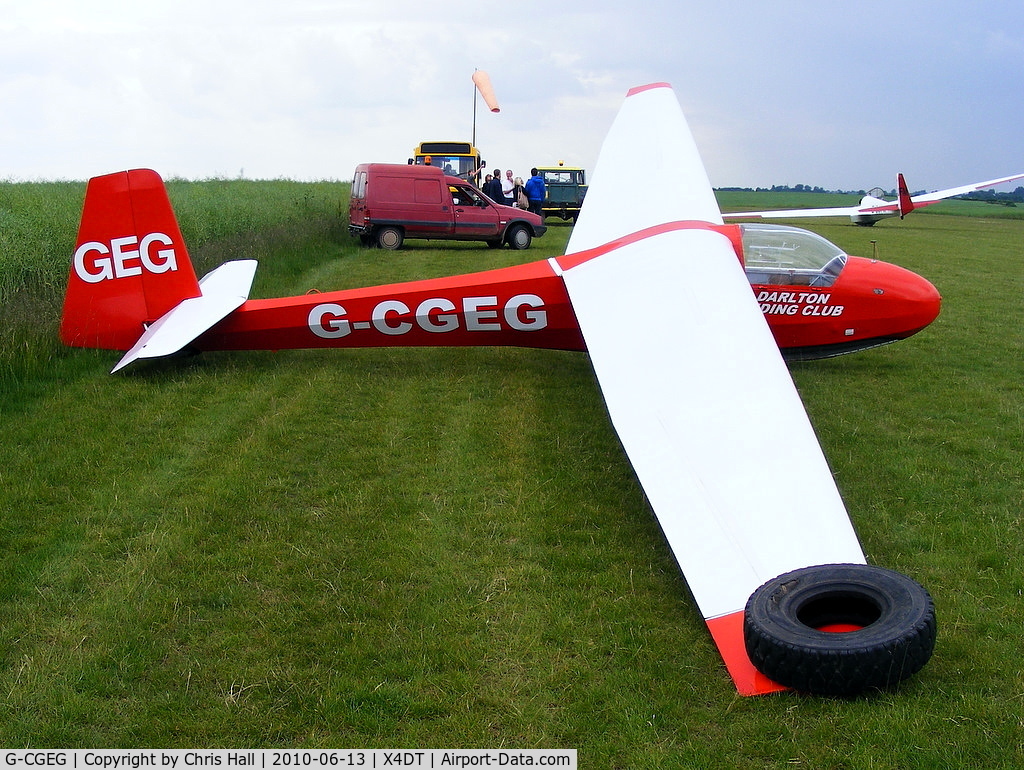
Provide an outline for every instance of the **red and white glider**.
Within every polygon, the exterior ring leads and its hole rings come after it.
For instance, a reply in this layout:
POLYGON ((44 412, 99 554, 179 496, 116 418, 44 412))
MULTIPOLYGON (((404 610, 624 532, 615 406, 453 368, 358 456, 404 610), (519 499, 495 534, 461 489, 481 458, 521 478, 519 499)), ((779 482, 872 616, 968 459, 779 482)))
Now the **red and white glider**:
POLYGON ((471 275, 289 298, 248 300, 255 262, 228 262, 198 283, 161 181, 152 171, 130 171, 90 180, 60 328, 65 344, 128 351, 116 367, 182 350, 267 349, 396 345, 513 345, 589 351, 612 421, 739 692, 749 696, 790 687, 827 694, 846 694, 892 684, 919 670, 931 655, 935 631, 934 608, 925 590, 908 578, 867 564, 847 512, 776 343, 738 257, 739 228, 724 224, 692 136, 670 86, 660 83, 631 90, 604 143, 585 203, 564 257, 471 275), (620 194, 633 177, 636 146, 650 148, 656 165, 677 182, 654 199, 633 200, 620 194))
POLYGON ((746 212, 731 212, 724 215, 725 219, 758 218, 787 218, 849 216, 852 223, 868 227, 883 219, 896 216, 902 218, 913 211, 949 198, 992 187, 1024 178, 1024 173, 914 196, 910 195, 904 176, 901 172, 897 177, 897 199, 891 202, 872 195, 865 195, 858 205, 846 207, 808 208, 746 212))

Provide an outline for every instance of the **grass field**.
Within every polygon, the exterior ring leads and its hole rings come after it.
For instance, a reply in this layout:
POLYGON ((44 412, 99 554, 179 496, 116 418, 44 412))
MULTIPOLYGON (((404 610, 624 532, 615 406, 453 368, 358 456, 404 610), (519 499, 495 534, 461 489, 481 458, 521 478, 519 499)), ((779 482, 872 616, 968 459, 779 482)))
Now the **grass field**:
MULTIPOLYGON (((908 573, 934 593, 940 625, 936 655, 923 671, 894 691, 843 701, 801 696, 737 697, 612 431, 585 355, 513 349, 370 350, 224 354, 145 364, 109 377, 117 353, 63 349, 55 340, 61 297, 84 185, 0 185, 1 366, 0 375, 0 745, 8 747, 577 747, 581 768, 804 767, 814 768, 1019 767, 1024 761, 1024 624, 1021 520, 1024 420, 1024 221, 924 213, 864 230, 833 220, 807 224, 850 252, 895 261, 932 279, 944 296, 944 311, 930 329, 898 345, 791 368, 871 562, 908 573)), ((358 249, 336 214, 345 185, 212 181, 169 185, 199 272, 242 254, 261 259, 254 296, 275 296, 511 265, 524 255, 475 245, 412 243, 398 254, 358 249)), ((532 260, 561 253, 570 229, 556 223, 526 256, 532 260)))

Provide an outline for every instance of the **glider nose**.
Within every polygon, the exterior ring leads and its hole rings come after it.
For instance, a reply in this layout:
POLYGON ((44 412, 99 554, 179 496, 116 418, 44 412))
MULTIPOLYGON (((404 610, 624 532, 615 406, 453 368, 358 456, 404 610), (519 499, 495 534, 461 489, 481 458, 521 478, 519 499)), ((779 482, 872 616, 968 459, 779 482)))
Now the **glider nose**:
POLYGON ((909 275, 906 285, 902 290, 905 294, 908 305, 907 318, 913 333, 924 328, 933 322, 939 314, 941 307, 941 296, 936 287, 929 281, 923 277, 910 271, 906 271, 909 275))
POLYGON ((877 262, 875 266, 878 280, 873 291, 883 299, 888 310, 887 315, 892 319, 900 338, 908 337, 922 330, 935 320, 941 310, 941 296, 935 286, 925 278, 911 271, 892 264, 877 262))

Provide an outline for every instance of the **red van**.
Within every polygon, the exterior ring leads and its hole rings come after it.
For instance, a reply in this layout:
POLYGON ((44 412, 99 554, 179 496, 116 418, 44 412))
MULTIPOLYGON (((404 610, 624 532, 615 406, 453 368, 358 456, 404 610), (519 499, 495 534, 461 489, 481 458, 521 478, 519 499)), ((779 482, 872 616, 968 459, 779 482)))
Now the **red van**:
POLYGON ((480 240, 495 248, 507 244, 514 249, 528 249, 533 238, 542 236, 547 230, 541 217, 518 208, 497 204, 465 180, 444 174, 440 168, 423 165, 373 164, 360 164, 356 169, 351 189, 349 231, 365 245, 373 245, 388 249, 399 249, 406 238, 460 240, 480 240))

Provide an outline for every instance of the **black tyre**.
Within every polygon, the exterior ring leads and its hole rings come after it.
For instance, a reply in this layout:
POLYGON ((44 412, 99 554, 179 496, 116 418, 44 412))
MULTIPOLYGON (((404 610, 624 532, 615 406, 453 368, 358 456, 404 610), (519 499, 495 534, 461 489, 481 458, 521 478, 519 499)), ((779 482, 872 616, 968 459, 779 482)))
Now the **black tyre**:
POLYGON ((529 229, 524 225, 518 224, 510 227, 505 239, 513 250, 518 250, 528 249, 531 244, 532 240, 532 235, 529 229))
POLYGON ((402 230, 396 227, 386 226, 379 228, 376 232, 376 242, 379 247, 390 250, 394 250, 398 249, 403 245, 404 237, 402 230))
POLYGON ((749 599, 744 614, 744 636, 747 653, 757 669, 778 683, 806 693, 836 696, 853 696, 866 690, 889 687, 919 671, 931 657, 936 639, 936 620, 933 601, 927 591, 913 579, 883 568, 854 564, 806 567, 775 577, 756 590, 749 599))

